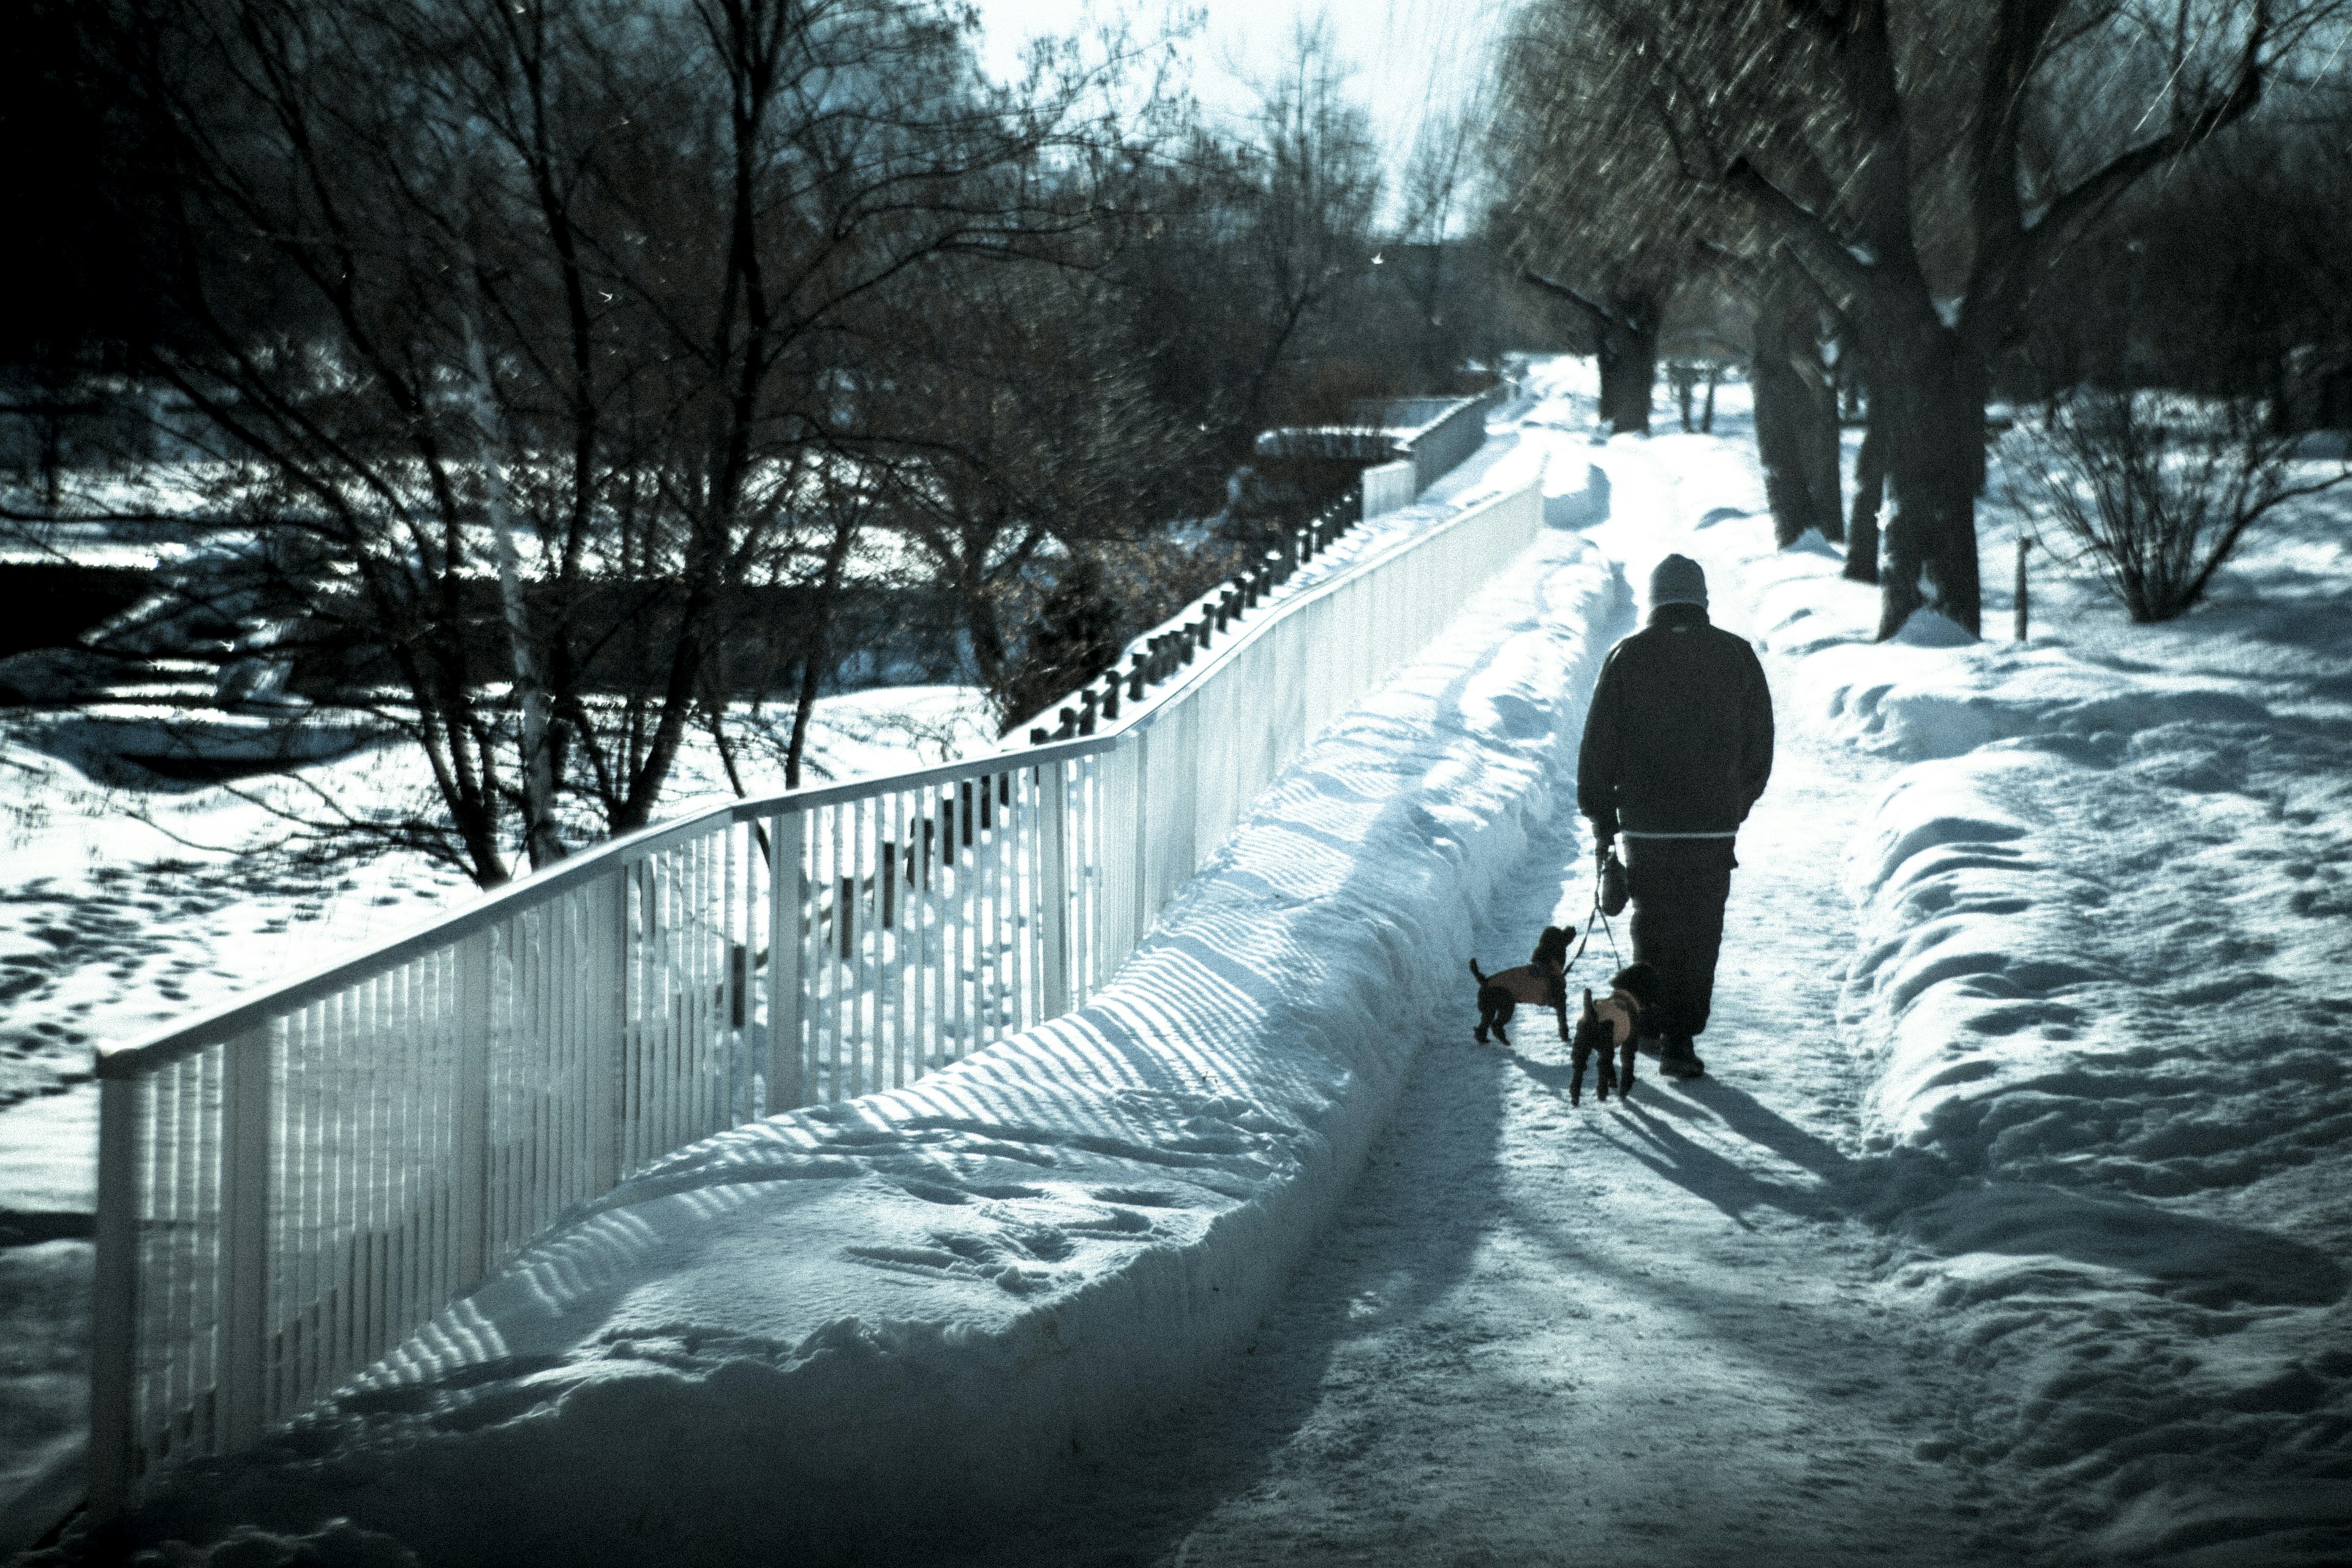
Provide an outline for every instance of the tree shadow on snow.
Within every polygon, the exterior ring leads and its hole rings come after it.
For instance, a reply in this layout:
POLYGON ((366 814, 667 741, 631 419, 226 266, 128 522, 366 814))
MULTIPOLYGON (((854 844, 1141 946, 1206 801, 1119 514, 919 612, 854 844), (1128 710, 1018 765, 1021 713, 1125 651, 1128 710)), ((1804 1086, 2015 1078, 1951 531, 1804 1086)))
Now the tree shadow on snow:
POLYGON ((1278 1463, 1315 1415, 1346 1348, 1368 1335, 1423 1315, 1467 1277, 1497 1211, 1478 1199, 1494 1186, 1501 1158, 1508 1057, 1468 1041, 1466 1020, 1457 1038, 1426 1038, 1402 1087, 1393 1123, 1374 1141, 1352 1188, 1248 1340, 1187 1396, 1144 1414, 1113 1450, 1071 1456, 1043 1504, 1018 1519, 992 1521, 988 1536, 924 1542, 920 1561, 966 1568, 1142 1564, 1167 1562, 1226 1502, 1262 1494, 1278 1482, 1278 1463))
MULTIPOLYGON (((1386 1129, 1373 1137, 1361 1168, 1254 1332, 1194 1387, 1137 1416, 1113 1447, 1073 1455, 1039 1499, 978 1529, 961 1529, 908 1543, 908 1554, 867 1559, 994 1568, 1021 1564, 1128 1564, 1168 1561, 1222 1505, 1270 1486, 1282 1455, 1316 1414, 1337 1361, 1350 1344, 1391 1324, 1417 1320, 1465 1279, 1502 1207, 1496 1203, 1512 1058, 1471 1041, 1475 986, 1467 973, 1417 977, 1410 992, 1440 999, 1421 1016, 1401 1016, 1396 1026, 1423 1035, 1386 1129)), ((1516 955, 1575 898, 1560 881, 1507 879, 1474 934, 1475 952, 1516 955)), ((1580 828, 1573 813, 1558 810, 1536 825, 1523 864, 1581 868, 1580 828)), ((1484 664, 1454 675, 1434 703, 1441 713, 1457 710, 1484 664)), ((1601 647, 1630 627, 1632 604, 1625 598, 1595 605, 1616 624, 1598 629, 1601 647)), ((1417 725, 1418 718, 1359 712, 1350 722, 1367 728, 1417 725)), ((1407 789, 1382 806, 1382 815, 1422 809, 1422 792, 1407 789)), ((1568 734, 1581 731, 1581 697, 1568 701, 1556 721, 1568 734)), ((1549 1029, 1549 1018, 1523 1009, 1518 1024, 1549 1029)), ((1330 897, 1343 905, 1354 895, 1349 885, 1330 897)))

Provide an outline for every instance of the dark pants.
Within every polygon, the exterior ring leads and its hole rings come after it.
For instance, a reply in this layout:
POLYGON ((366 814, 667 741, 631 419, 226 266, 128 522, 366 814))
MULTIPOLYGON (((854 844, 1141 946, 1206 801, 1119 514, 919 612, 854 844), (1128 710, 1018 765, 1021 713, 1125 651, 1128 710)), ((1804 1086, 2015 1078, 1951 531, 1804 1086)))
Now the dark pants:
POLYGON ((1737 865, 1731 839, 1657 839, 1627 837, 1620 841, 1632 901, 1631 935, 1633 957, 1658 971, 1659 993, 1655 1007, 1643 1018, 1643 1033, 1669 1038, 1696 1037, 1706 1026, 1732 870, 1737 865))

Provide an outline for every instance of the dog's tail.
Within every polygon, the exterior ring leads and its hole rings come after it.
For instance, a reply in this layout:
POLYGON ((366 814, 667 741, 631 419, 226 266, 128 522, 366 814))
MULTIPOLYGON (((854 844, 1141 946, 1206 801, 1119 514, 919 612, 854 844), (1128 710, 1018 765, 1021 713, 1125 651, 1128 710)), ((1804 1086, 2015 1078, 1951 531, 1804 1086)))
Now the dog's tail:
POLYGON ((1469 961, 1469 967, 1475 979, 1482 985, 1487 983, 1487 978, 1480 969, 1475 958, 1469 961))

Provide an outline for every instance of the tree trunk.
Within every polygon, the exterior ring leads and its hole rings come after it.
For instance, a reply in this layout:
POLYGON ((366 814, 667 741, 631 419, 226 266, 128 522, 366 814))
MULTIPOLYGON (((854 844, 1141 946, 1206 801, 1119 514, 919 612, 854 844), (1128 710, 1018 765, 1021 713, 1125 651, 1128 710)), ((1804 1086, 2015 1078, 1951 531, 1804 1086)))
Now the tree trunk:
POLYGON ((784 786, 789 790, 802 787, 806 742, 815 701, 818 698, 824 662, 822 639, 812 642, 803 653, 793 721, 788 742, 784 786))
POLYGON ((1571 286, 1523 267, 1519 277, 1525 281, 1577 307, 1598 332, 1597 356, 1601 380, 1599 414, 1613 434, 1648 433, 1657 362, 1657 333, 1663 301, 1650 293, 1620 293, 1604 305, 1571 286))
POLYGON ((1846 557, 1843 575, 1851 581, 1874 584, 1879 582, 1880 512, 1885 480, 1885 439, 1874 412, 1867 424, 1857 458, 1852 521, 1848 531, 1846 557))
POLYGON ((799 687, 786 756, 786 788, 801 788, 807 734, 824 671, 829 660, 832 623, 840 595, 847 554, 856 537, 858 518, 856 508, 845 504, 837 510, 820 583, 820 596, 806 634, 799 687))
POLYGON ((1972 637, 1980 636, 1980 599, 1973 507, 1984 477, 1985 374, 1958 337, 1925 311, 1885 335, 1870 351, 1874 372, 1874 426, 1885 425, 1889 514, 1885 528, 1880 640, 1895 636, 1916 610, 1929 603, 1972 637))
POLYGON ((523 788, 525 844, 533 869, 544 869, 566 857, 557 821, 553 757, 550 738, 548 693, 539 676, 516 542, 511 498, 504 458, 505 444, 486 354, 470 309, 461 309, 464 342, 473 383, 473 408, 483 476, 485 505, 491 529, 515 691, 520 710, 521 737, 520 763, 523 788))
POLYGON ((1600 414, 1613 434, 1648 433, 1657 361, 1657 311, 1648 298, 1620 298, 1611 300, 1609 318, 1601 326, 1598 356, 1601 377, 1600 414))
POLYGON ((1007 734, 1025 715, 1013 710, 1011 652, 1006 646, 1003 630, 985 586, 975 575, 959 584, 956 597, 978 684, 998 709, 996 716, 1001 734, 1007 734))
POLYGON ((1816 308, 1783 285, 1769 293, 1757 320, 1751 378, 1756 434, 1778 545, 1786 549, 1811 529, 1831 541, 1843 537, 1838 465, 1839 441, 1834 389, 1822 370, 1816 341, 1816 308))

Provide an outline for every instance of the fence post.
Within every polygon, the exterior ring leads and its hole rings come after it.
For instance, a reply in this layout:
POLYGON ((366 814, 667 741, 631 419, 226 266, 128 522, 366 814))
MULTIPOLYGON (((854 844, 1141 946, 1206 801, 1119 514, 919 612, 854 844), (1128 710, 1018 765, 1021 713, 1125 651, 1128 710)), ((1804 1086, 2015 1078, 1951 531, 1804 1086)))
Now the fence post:
POLYGON ((94 1522, 104 1522, 121 1512, 130 1500, 134 1462, 133 1419, 139 1348, 136 1336, 140 1302, 140 1170, 142 1161, 138 1079, 126 1077, 100 1077, 98 1195, 94 1226, 93 1334, 89 1464, 89 1509, 94 1522))
POLYGON ((626 869, 617 866, 605 868, 599 878, 586 915, 592 924, 592 949, 600 976, 591 1069, 589 1122, 595 1182, 600 1192, 617 1184, 623 1173, 623 1086, 627 1059, 626 869))
POLYGON ((1067 763, 1057 760, 1038 765, 1034 774, 1041 805, 1038 849, 1038 868, 1043 965, 1040 1017, 1058 1017, 1069 1008, 1069 892, 1066 843, 1067 815, 1067 763))
POLYGON ((1134 747, 1133 783, 1129 806, 1134 834, 1129 847, 1132 902, 1128 939, 1120 952, 1121 960, 1138 945, 1157 910, 1150 849, 1152 826, 1150 820, 1151 756, 1153 731, 1148 729, 1121 737, 1124 742, 1134 747))
POLYGON ((460 1289, 486 1276, 490 1263, 488 1147, 490 1020, 495 927, 464 937, 457 948, 458 984, 457 1024, 458 1034, 457 1164, 453 1176, 457 1203, 457 1260, 460 1289))
POLYGON ((270 1181, 275 1128, 276 1027, 267 1020, 226 1043, 224 1051, 223 1126, 224 1139, 222 1266, 226 1272, 218 1362, 220 1439, 223 1452, 237 1452, 259 1439, 267 1411, 263 1386, 268 1373, 270 1181))
POLYGON ((771 1116, 805 1101, 803 1032, 804 994, 802 919, 804 901, 803 864, 806 853, 807 816, 796 810, 771 818, 771 902, 769 977, 770 1055, 766 1111, 771 1116))
POLYGON ((2015 541, 2014 620, 2013 627, 2014 640, 2022 643, 2029 639, 2029 595, 2027 561, 2032 540, 2021 534, 2015 541))

